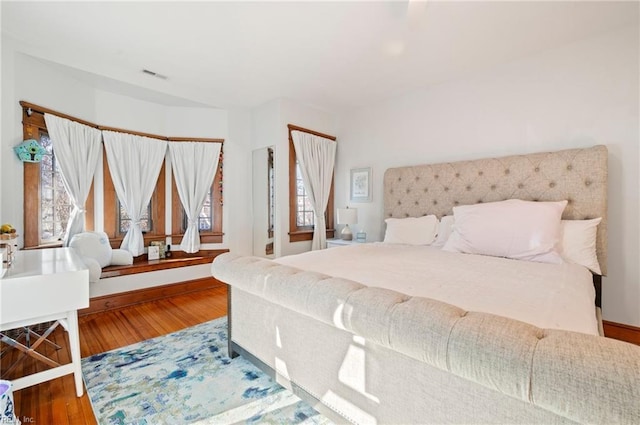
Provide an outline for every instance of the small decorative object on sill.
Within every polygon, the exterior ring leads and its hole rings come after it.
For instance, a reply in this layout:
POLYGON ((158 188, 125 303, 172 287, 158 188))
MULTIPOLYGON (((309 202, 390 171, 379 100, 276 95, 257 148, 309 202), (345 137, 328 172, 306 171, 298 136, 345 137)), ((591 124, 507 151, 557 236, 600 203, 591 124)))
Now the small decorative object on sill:
POLYGON ((148 248, 148 260, 157 260, 160 258, 159 253, 159 248, 156 244, 155 246, 151 245, 148 248))
POLYGON ((356 233, 356 241, 362 243, 366 242, 366 232, 363 230, 361 230, 356 233))
POLYGON ((42 158, 47 152, 45 148, 35 139, 29 139, 24 141, 20 144, 14 147, 14 151, 15 151, 19 159, 24 162, 40 162, 42 158))
POLYGON ((170 258, 172 255, 171 250, 171 246, 169 245, 167 245, 165 251, 165 256, 166 258, 170 258))
POLYGON ((150 244, 150 246, 158 246, 159 250, 159 257, 160 259, 164 259, 166 256, 166 246, 164 241, 151 241, 150 244))

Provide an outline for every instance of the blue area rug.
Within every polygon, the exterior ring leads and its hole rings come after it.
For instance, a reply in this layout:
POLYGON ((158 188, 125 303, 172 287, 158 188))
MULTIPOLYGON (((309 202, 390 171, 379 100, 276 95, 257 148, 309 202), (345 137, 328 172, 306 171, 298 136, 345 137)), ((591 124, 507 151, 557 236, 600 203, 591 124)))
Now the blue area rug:
POLYGON ((231 359, 227 356, 227 326, 225 317, 153 339, 82 359, 82 369, 88 393, 99 424, 134 424, 138 425, 175 424, 233 424, 248 423, 285 424, 331 424, 330 421, 289 391, 278 384, 242 357, 231 359))

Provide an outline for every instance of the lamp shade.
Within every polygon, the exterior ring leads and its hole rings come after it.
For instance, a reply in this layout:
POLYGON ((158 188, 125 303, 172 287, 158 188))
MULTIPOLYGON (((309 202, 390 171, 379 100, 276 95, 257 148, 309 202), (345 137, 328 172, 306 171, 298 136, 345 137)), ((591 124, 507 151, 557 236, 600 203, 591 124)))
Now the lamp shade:
POLYGON ((338 208, 337 211, 337 224, 341 224, 352 225, 357 223, 357 209, 353 208, 338 208))

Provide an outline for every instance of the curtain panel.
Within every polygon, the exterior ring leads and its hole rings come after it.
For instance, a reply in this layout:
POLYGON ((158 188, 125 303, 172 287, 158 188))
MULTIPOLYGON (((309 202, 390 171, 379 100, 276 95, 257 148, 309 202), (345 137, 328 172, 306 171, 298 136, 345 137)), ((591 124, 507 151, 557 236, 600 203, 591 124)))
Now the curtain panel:
POLYGON ((326 227, 325 214, 329 198, 334 167, 337 143, 332 140, 295 130, 291 132, 296 155, 302 175, 304 186, 313 207, 315 222, 312 245, 312 250, 326 249, 326 227))
POLYGON ((131 219, 131 225, 124 238, 120 248, 130 251, 134 257, 144 254, 144 241, 140 223, 141 218, 151 199, 167 150, 167 141, 125 133, 102 130, 108 164, 118 199, 131 219))
POLYGON ((84 231, 85 213, 85 205, 100 155, 102 134, 100 130, 68 119, 45 113, 44 118, 55 155, 60 170, 63 183, 73 205, 73 209, 70 215, 64 235, 63 246, 67 246, 72 237, 76 234, 84 231))
POLYGON ((179 197, 188 219, 188 224, 180 245, 183 252, 192 253, 199 251, 200 247, 199 222, 199 216, 208 192, 212 185, 218 165, 222 143, 194 142, 169 142, 169 149, 172 168, 179 197))

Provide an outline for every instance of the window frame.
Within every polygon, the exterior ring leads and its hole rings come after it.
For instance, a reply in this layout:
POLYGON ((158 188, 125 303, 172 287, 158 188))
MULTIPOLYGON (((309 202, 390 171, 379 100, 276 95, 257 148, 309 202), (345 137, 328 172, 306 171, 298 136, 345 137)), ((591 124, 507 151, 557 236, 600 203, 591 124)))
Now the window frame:
MULTIPOLYGON (((218 167, 211 187, 212 191, 212 200, 213 216, 212 229, 208 231, 199 231, 201 243, 222 243, 224 234, 222 226, 223 220, 223 179, 224 139, 180 139, 172 138, 170 142, 189 141, 220 143, 221 145, 218 167)), ((173 244, 179 245, 186 230, 184 226, 184 210, 177 189, 175 179, 172 174, 171 178, 172 190, 172 225, 171 238, 180 238, 180 241, 174 241, 173 244)))
MULTIPOLYGON (((110 243, 113 248, 119 248, 126 234, 119 232, 118 225, 118 201, 115 188, 111 176, 106 154, 106 149, 103 142, 102 150, 103 168, 103 186, 104 220, 104 231, 109 238, 110 243), (111 210, 112 214, 107 213, 111 210)), ((150 232, 143 232, 144 245, 147 246, 151 241, 160 240, 165 240, 166 236, 165 227, 165 207, 166 203, 165 188, 165 184, 166 162, 163 162, 154 190, 151 200, 151 219, 153 224, 150 232)), ((130 134, 137 134, 134 131, 130 134)))
MULTIPOLYGON (((336 141, 336 137, 328 135, 304 128, 292 124, 288 124, 289 150, 289 242, 311 241, 313 238, 314 226, 297 226, 297 208, 296 165, 297 159, 293 142, 292 133, 295 130, 336 141)), ((334 223, 334 184, 335 174, 332 179, 326 214, 326 238, 333 238, 335 234, 334 223)))
MULTIPOLYGON (((41 206, 41 186, 40 163, 23 162, 23 204, 24 208, 23 215, 23 238, 24 248, 46 248, 61 247, 63 242, 40 244, 42 207, 41 206), (32 214, 35 210, 38 214, 32 214)), ((49 134, 43 114, 50 111, 43 108, 34 109, 35 105, 22 101, 20 103, 22 110, 23 140, 32 139, 40 140, 40 131, 49 134)), ((94 182, 92 182, 88 197, 85 206, 85 229, 94 231, 94 182)), ((55 114, 68 119, 72 119, 83 124, 96 127, 92 124, 63 114, 55 114)))

